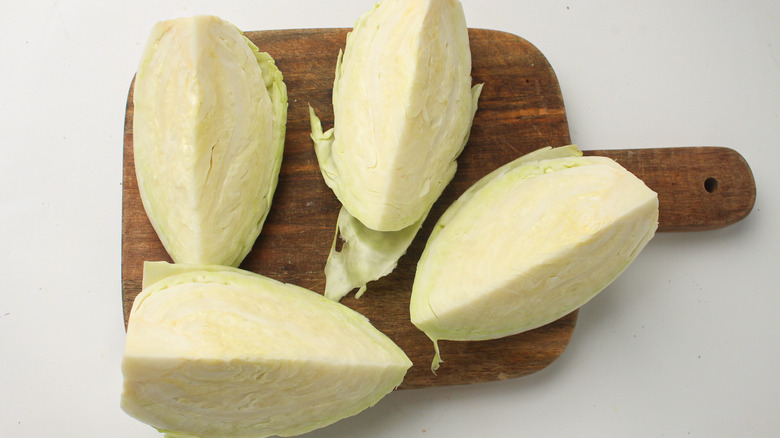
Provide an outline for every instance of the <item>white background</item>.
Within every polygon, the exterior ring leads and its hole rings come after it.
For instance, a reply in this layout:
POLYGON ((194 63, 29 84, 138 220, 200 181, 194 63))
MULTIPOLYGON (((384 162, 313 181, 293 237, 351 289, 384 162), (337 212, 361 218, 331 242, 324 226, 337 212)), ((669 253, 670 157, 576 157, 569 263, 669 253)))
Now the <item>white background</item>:
MULTIPOLYGON (((719 231, 658 235, 623 276, 582 309, 574 337, 562 357, 540 373, 515 380, 468 386, 395 392, 362 414, 313 433, 310 437, 483 437, 504 436, 553 437, 761 437, 780 436, 780 297, 778 255, 780 125, 780 2, 753 0, 567 1, 463 0, 469 26, 507 31, 525 37, 545 54, 559 77, 573 140, 585 149, 715 145, 732 147, 743 155, 752 167, 759 193, 754 209, 744 221, 719 231)), ((121 191, 123 122, 127 91, 148 33, 155 21, 200 13, 218 14, 245 30, 320 27, 351 27, 357 17, 374 4, 372 0, 330 1, 3 1, 0 10, 0 350, 0 437, 156 437, 158 432, 126 416, 118 407, 121 384, 120 361, 124 338, 120 282, 121 191)))

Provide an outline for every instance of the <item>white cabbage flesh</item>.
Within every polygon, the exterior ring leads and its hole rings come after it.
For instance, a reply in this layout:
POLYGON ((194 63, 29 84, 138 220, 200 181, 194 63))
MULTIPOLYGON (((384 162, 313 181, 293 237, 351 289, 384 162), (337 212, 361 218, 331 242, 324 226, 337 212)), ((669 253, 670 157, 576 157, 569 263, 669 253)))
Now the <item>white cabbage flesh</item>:
POLYGON ((258 237, 272 202, 282 158, 287 116, 287 91, 281 74, 270 55, 263 53, 232 24, 213 16, 195 16, 160 22, 154 26, 143 53, 134 84, 133 144, 136 173, 143 206, 164 247, 175 262, 199 264, 239 265, 258 237))
MULTIPOLYGON (((310 112, 315 150, 323 178, 347 211, 370 232, 397 232, 414 237, 423 219, 454 175, 457 167, 456 160, 468 140, 482 85, 472 86, 470 53, 468 30, 461 4, 455 0, 384 0, 360 18, 348 35, 344 52, 339 54, 333 88, 334 127, 324 132, 313 108, 310 112)), ((343 284, 366 285, 362 280, 350 277, 348 272, 333 273, 328 280, 343 284)), ((385 266, 394 264, 400 256, 387 255, 368 277, 377 278, 386 274, 385 266)), ((371 241, 391 240, 395 237, 378 234, 371 241)), ((349 289, 334 294, 347 295, 349 289)))
POLYGON ((122 367, 124 382, 121 405, 128 414, 172 436, 239 437, 292 436, 322 427, 372 406, 399 385, 412 364, 402 350, 358 313, 317 293, 235 268, 215 266, 197 266, 157 262, 145 264, 144 279, 145 287, 135 300, 130 314, 122 367))
POLYGON ((658 219, 658 196, 640 180, 608 157, 585 156, 574 146, 542 149, 505 165, 483 178, 468 190, 444 213, 435 226, 418 264, 410 304, 411 321, 434 341, 436 349, 433 368, 440 362, 437 340, 471 341, 493 339, 515 334, 548 324, 580 307, 611 283, 635 258, 654 235, 658 219))

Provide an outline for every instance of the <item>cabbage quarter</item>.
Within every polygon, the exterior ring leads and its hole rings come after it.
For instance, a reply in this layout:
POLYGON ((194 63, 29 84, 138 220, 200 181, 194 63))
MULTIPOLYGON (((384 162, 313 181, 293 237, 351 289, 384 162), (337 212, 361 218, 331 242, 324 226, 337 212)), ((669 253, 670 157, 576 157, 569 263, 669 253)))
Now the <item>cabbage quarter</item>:
POLYGON ((122 367, 124 382, 121 405, 128 414, 174 437, 189 436, 230 438, 298 435, 356 414, 373 405, 399 385, 412 364, 404 352, 360 314, 315 292, 235 268, 215 266, 198 266, 153 262, 144 265, 144 288, 135 300, 130 314, 122 367))
POLYGON ((344 52, 339 54, 333 88, 334 127, 325 132, 313 109, 310 111, 313 141, 322 175, 343 206, 337 225, 345 242, 342 252, 331 251, 326 272, 326 295, 338 300, 354 288, 359 287, 358 297, 365 289, 365 284, 389 273, 411 243, 430 209, 456 172, 456 160, 467 142, 482 85, 472 86, 469 38, 462 6, 457 0, 384 0, 360 18, 348 35, 344 52))
POLYGON ((435 342, 434 371, 440 362, 437 340, 472 341, 494 339, 519 333, 550 323, 583 305, 614 280, 635 258, 654 235, 658 219, 658 196, 640 180, 608 157, 585 156, 574 146, 536 151, 499 168, 476 183, 448 208, 435 226, 418 264, 410 303, 411 321, 435 342))
POLYGON ((250 250, 260 232, 272 202, 282 158, 287 116, 287 93, 283 78, 270 55, 263 53, 232 24, 213 16, 198 16, 161 22, 154 26, 143 53, 134 84, 133 142, 136 173, 143 206, 161 242, 174 261, 180 263, 238 265, 250 250))

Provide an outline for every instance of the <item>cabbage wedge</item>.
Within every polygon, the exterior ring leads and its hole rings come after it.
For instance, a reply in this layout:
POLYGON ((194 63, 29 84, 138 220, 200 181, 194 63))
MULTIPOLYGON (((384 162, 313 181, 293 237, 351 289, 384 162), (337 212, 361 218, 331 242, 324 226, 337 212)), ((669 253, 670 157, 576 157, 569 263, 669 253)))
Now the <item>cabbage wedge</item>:
POLYGON ((160 22, 154 26, 144 49, 134 83, 133 145, 136 174, 143 206, 161 242, 176 263, 211 264, 238 266, 252 247, 261 230, 269 210, 276 187, 282 158, 287 118, 287 93, 282 74, 269 54, 262 52, 233 25, 215 16, 195 16, 160 22))
POLYGON ((362 262, 345 253, 338 257, 334 247, 330 258, 341 257, 326 270, 329 298, 340 299, 356 286, 365 291, 365 283, 386 275, 405 252, 432 206, 457 171, 456 161, 468 140, 482 84, 472 86, 469 37, 462 6, 457 0, 384 0, 358 19, 352 31, 348 34, 344 51, 339 53, 333 88, 334 126, 325 132, 314 110, 310 110, 312 137, 323 178, 342 204, 345 211, 358 222, 340 218, 336 231, 344 237, 346 249, 352 246, 372 247, 372 254, 380 262, 357 275, 339 268, 362 262), (357 233, 352 226, 359 223, 363 228, 357 233), (389 252, 383 250, 388 247, 403 249, 389 252))
POLYGON ((399 385, 412 363, 402 350, 358 313, 317 293, 235 268, 146 262, 144 269, 144 289, 135 300, 130 314, 122 367, 124 379, 121 407, 130 415, 174 437, 187 436, 231 438, 298 435, 355 414, 373 405, 399 385))
POLYGON ((440 361, 437 340, 472 341, 493 339, 520 333, 549 323, 580 307, 611 283, 636 257, 654 235, 658 221, 658 196, 640 180, 609 158, 583 155, 575 146, 537 150, 501 167, 477 182, 452 204, 435 225, 417 267, 410 304, 411 322, 435 342, 435 354, 432 368, 436 370, 440 361))

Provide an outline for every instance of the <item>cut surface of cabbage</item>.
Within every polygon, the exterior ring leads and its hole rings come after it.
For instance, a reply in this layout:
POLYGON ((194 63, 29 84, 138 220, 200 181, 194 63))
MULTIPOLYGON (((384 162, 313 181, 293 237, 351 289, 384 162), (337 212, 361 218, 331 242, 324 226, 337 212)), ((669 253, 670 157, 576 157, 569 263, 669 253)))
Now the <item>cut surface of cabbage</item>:
MULTIPOLYGON (((348 34, 345 48, 338 58, 333 89, 334 126, 325 132, 313 108, 310 112, 312 137, 322 175, 347 212, 366 228, 355 239, 374 231, 371 242, 394 240, 399 235, 413 238, 426 215, 456 172, 456 161, 468 140, 482 85, 472 86, 471 63, 468 30, 461 4, 455 0, 383 0, 357 20, 353 30, 348 34), (402 232, 382 236, 382 232, 402 232)), ((348 272, 332 270, 328 280, 344 285, 353 284, 364 286, 366 282, 348 272)), ((386 267, 395 265, 400 253, 388 254, 366 278, 373 279, 386 275, 386 267)), ((345 262, 333 264, 346 266, 360 262, 342 255, 345 262)), ((332 287, 330 296, 344 296, 350 289, 337 291, 332 287)), ((376 254, 384 247, 401 245, 381 243, 376 254)), ((350 225, 340 219, 340 229, 350 225)), ((367 246, 363 241, 355 245, 367 246)))
POLYGON ((145 264, 145 287, 135 300, 130 315, 122 366, 124 381, 121 406, 130 415, 172 436, 237 437, 293 436, 327 425, 372 406, 401 383, 411 363, 402 350, 358 313, 317 293, 235 268, 216 266, 198 266, 155 262, 145 264))
POLYGON ((133 145, 136 174, 143 206, 164 247, 175 262, 237 266, 250 250, 260 232, 271 205, 281 163, 287 119, 287 91, 281 74, 270 55, 262 52, 233 25, 216 16, 194 16, 159 22, 153 28, 143 52, 134 83, 133 145))
MULTIPOLYGON (((480 180, 449 207, 436 224, 418 264, 410 304, 411 321, 433 340, 477 341, 509 336, 545 325, 579 308, 614 280, 636 257, 654 235, 658 219, 658 196, 640 180, 609 158, 583 155, 575 146, 542 149, 503 166, 480 180)), ((434 370, 441 359, 436 345, 434 370)))

